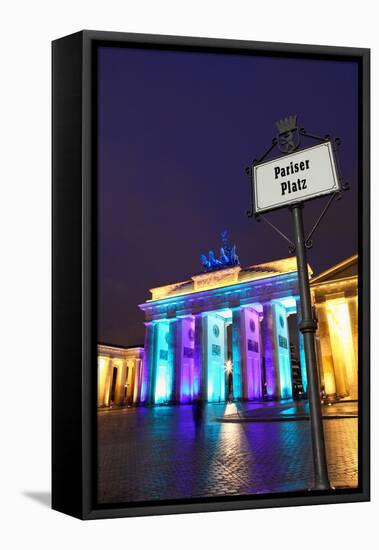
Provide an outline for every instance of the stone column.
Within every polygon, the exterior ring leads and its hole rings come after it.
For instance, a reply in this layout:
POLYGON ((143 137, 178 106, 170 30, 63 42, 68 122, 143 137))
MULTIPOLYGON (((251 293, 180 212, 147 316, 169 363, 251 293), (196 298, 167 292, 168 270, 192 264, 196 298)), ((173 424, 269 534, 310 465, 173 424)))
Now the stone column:
POLYGON ((121 406, 125 404, 125 385, 127 381, 126 378, 127 368, 126 361, 120 361, 118 364, 118 368, 116 384, 115 397, 115 404, 121 406))
POLYGON ((263 333, 264 347, 265 369, 265 373, 267 397, 271 399, 279 399, 281 395, 280 386, 280 377, 278 361, 277 339, 276 336, 275 317, 274 306, 271 302, 263 303, 263 333))
POLYGON ((181 373, 181 331, 182 319, 176 319, 170 322, 169 354, 169 363, 173 365, 173 394, 172 399, 174 403, 180 403, 181 373))
POLYGON ((110 374, 111 362, 110 358, 105 356, 100 356, 98 359, 98 374, 97 378, 98 394, 98 407, 108 406, 107 395, 109 395, 109 378, 110 374))
POLYGON ((355 361, 353 370, 352 370, 349 382, 350 388, 350 397, 353 399, 358 399, 358 298, 356 294, 352 295, 347 295, 346 298, 348 305, 352 338, 353 339, 354 357, 355 361))
POLYGON ((353 339, 354 349, 356 361, 358 364, 358 297, 355 293, 351 295, 346 293, 346 299, 348 304, 350 320, 351 330, 353 339))
POLYGON ((292 371, 290 353, 290 348, 288 324, 286 308, 280 303, 274 303, 276 340, 277 358, 279 368, 280 386, 280 398, 292 398, 292 371))
POLYGON ((343 306, 347 309, 347 305, 343 297, 331 298, 326 300, 326 310, 328 325, 328 330, 331 346, 331 351, 333 359, 336 392, 339 397, 345 397, 350 395, 349 381, 347 375, 347 361, 354 360, 351 353, 352 346, 351 333, 347 335, 347 326, 341 327, 340 307, 343 306))
POLYGON ((241 357, 243 388, 243 397, 246 399, 262 399, 262 360, 260 330, 260 315, 253 307, 246 307, 241 310, 241 357))
POLYGON ((145 322, 145 329, 144 354, 141 384, 140 403, 145 404, 152 403, 151 399, 153 395, 154 383, 154 378, 153 365, 155 352, 154 339, 155 327, 154 322, 145 322))
POLYGON ((203 318, 203 332, 206 336, 206 344, 205 353, 207 365, 207 391, 208 401, 215 402, 221 402, 225 400, 225 367, 224 362, 225 340, 224 335, 225 319, 215 313, 210 312, 203 318))
POLYGON ((132 359, 127 361, 126 362, 126 366, 127 376, 125 382, 127 385, 127 393, 125 397, 125 404, 129 405, 133 404, 134 389, 136 382, 136 377, 137 359, 132 359))
POLYGON ((137 359, 126 360, 126 364, 128 375, 126 382, 127 386, 127 394, 125 400, 125 404, 132 405, 134 401, 134 397, 136 380, 137 359))
MULTIPOLYGON (((298 329, 298 349, 300 364, 301 376, 303 388, 305 393, 307 390, 307 378, 306 361, 304 347, 304 337, 302 333, 298 329)), ((300 298, 298 295, 296 298, 296 308, 297 326, 299 327, 301 320, 301 311, 300 298)))
POLYGON ((111 389, 113 377, 113 360, 111 357, 109 360, 109 366, 107 375, 105 383, 104 394, 104 405, 108 407, 109 405, 110 407, 111 389))
POLYGON ((133 387, 133 404, 136 404, 140 402, 141 392, 141 378, 142 374, 143 360, 139 359, 136 359, 135 364, 135 369, 133 387))
POLYGON ((232 352, 233 374, 233 391, 234 399, 243 399, 243 375, 242 352, 242 338, 241 308, 237 307, 232 309, 232 352))
POLYGON ((174 366, 172 361, 173 357, 173 343, 171 337, 170 326, 173 321, 163 319, 155 322, 153 345, 151 383, 149 401, 152 404, 165 403, 172 402, 173 396, 173 368, 174 366))
POLYGON ((195 373, 195 349, 194 351, 195 339, 194 320, 193 316, 190 316, 178 319, 176 331, 175 358, 175 371, 177 380, 175 387, 176 401, 182 403, 189 402, 198 395, 200 382, 199 379, 199 373, 195 373))
POLYGON ((204 321, 202 312, 194 315, 195 322, 194 325, 195 336, 194 349, 194 385, 196 391, 196 386, 198 386, 197 393, 194 392, 194 399, 199 398, 205 401, 207 400, 207 364, 205 350, 207 344, 206 339, 207 341, 206 335, 203 330, 204 321))
POLYGON ((317 333, 319 338, 320 360, 318 367, 320 371, 320 377, 324 386, 325 391, 328 397, 335 398, 336 396, 336 384, 333 359, 329 334, 328 324, 324 301, 320 303, 316 303, 316 310, 318 325, 317 333))

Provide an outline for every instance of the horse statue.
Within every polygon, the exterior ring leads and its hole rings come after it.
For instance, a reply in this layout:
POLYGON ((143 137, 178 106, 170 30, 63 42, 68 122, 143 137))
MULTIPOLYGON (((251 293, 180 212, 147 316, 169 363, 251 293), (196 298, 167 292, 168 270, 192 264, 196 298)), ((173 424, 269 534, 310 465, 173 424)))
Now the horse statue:
POLYGON ((202 263, 203 271, 206 272, 212 271, 228 267, 240 266, 239 258, 236 252, 236 245, 230 247, 228 243, 227 231, 225 229, 220 235, 222 243, 222 247, 220 249, 220 255, 217 259, 213 251, 209 251, 208 256, 204 254, 201 254, 200 257, 202 263))

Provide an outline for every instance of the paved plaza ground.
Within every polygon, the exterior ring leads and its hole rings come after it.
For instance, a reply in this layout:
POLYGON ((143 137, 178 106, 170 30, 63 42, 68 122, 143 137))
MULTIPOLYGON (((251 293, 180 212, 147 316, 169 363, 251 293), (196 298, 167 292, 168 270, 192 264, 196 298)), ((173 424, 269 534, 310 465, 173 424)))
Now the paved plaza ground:
MULTIPOLYGON (((311 487, 313 473, 310 434, 310 424, 307 420, 307 405, 288 402, 279 404, 207 404, 201 417, 192 405, 144 407, 102 410, 98 415, 98 503, 129 502, 234 495, 244 495, 301 490, 311 487)), ((356 487, 358 465, 356 404, 345 403, 324 408, 324 421, 330 482, 336 487, 356 487)))

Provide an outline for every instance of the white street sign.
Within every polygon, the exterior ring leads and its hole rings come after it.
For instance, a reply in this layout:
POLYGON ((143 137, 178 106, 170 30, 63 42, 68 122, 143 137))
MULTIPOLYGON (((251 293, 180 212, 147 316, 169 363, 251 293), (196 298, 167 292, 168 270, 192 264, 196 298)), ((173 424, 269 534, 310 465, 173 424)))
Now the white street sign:
POLYGON ((319 145, 312 147, 254 166, 254 210, 256 214, 279 208, 338 191, 340 187, 331 142, 326 142, 319 145))

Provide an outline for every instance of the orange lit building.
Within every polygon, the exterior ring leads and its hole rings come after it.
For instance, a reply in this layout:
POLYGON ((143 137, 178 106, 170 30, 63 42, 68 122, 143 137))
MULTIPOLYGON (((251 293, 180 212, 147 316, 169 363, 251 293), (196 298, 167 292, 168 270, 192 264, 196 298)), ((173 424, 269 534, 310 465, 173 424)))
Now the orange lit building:
POLYGON ((326 394, 332 398, 343 398, 358 399, 358 256, 355 255, 325 271, 311 280, 311 291, 318 321, 317 344, 320 384, 324 387, 326 394))
POLYGON ((124 347, 99 344, 98 349, 98 407, 107 407, 113 405, 123 406, 137 404, 139 399, 138 392, 142 371, 144 351, 142 347, 124 348, 124 347))

